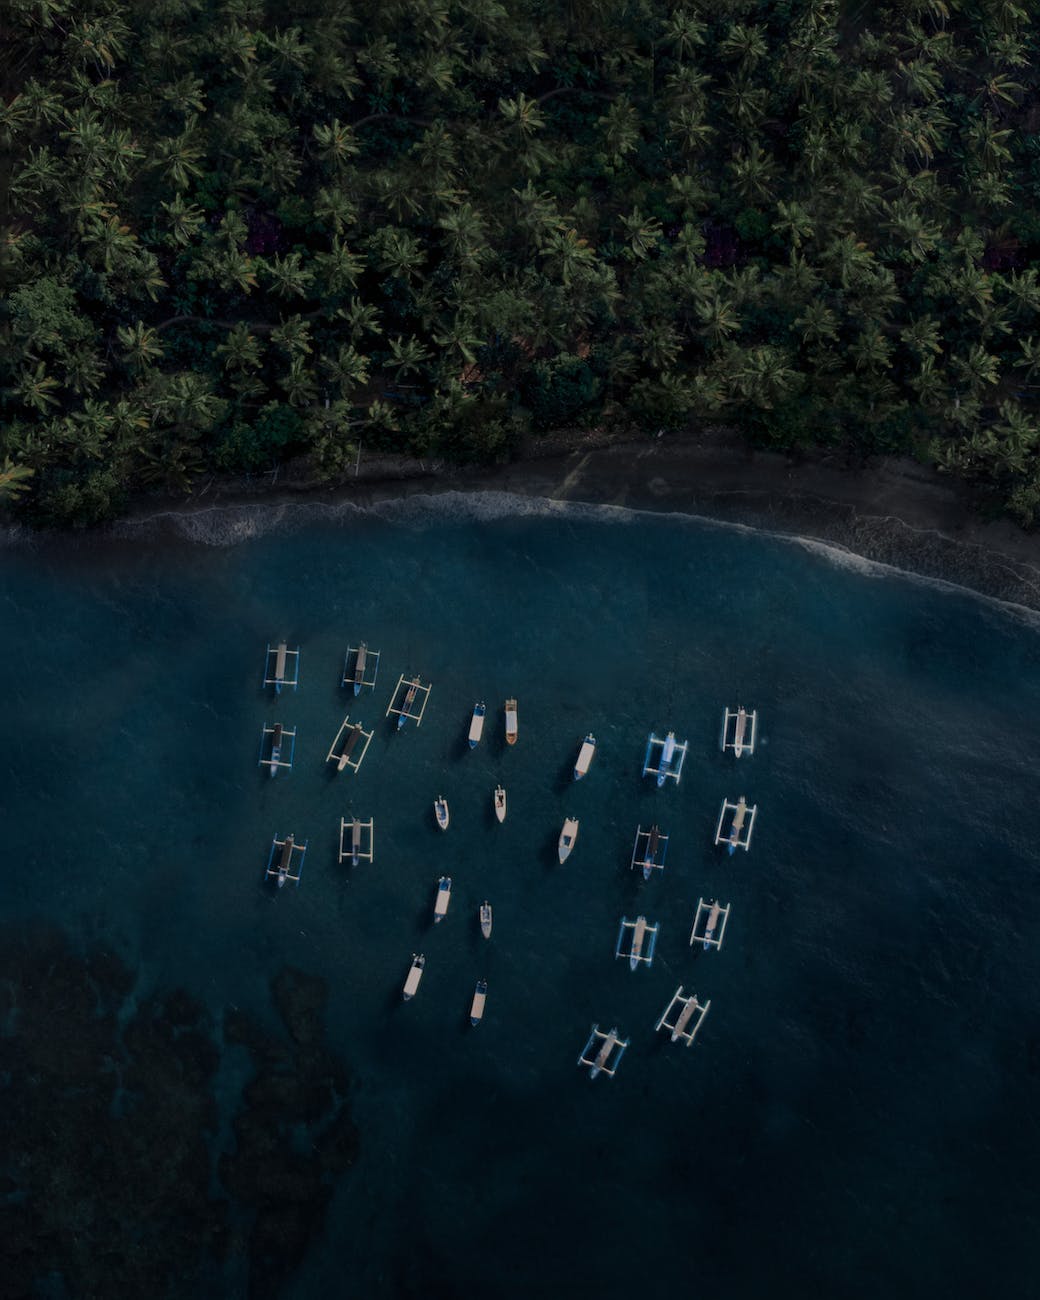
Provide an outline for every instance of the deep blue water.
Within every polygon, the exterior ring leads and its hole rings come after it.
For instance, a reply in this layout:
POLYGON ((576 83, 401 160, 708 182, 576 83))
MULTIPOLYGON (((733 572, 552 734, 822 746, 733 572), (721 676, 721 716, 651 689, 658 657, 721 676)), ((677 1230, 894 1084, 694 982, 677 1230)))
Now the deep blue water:
MULTIPOLYGON (((7 700, 2 782, 7 859, 0 920, 57 922, 81 945, 112 944, 136 969, 140 993, 183 986, 215 1012, 233 1004, 271 1022, 268 979, 286 963, 329 981, 328 1040, 350 1069, 361 1156, 338 1181, 325 1221, 287 1296, 664 1295, 891 1297, 1034 1294, 1040 1261, 1040 882, 1034 829, 1040 725, 1040 641, 1035 621, 969 595, 846 562, 817 548, 696 521, 478 497, 417 501, 327 517, 298 510, 289 527, 240 529, 218 513, 192 526, 206 541, 164 530, 3 550, 0 585, 7 700), (672 1045, 653 1026, 679 982, 712 1005, 693 1048, 672 1045), (658 791, 639 775, 649 729, 690 740, 681 785, 658 791), (711 842, 721 799, 743 793, 760 808, 750 853, 729 857, 711 842), (301 888, 272 894, 261 881, 272 835, 289 831, 310 842, 301 888), (632 1039, 616 1078, 590 1081, 575 1061, 594 1020, 632 1039), (612 955, 620 917, 640 913, 661 924, 654 968, 632 972, 612 955), (360 774, 330 776, 322 760, 346 712, 376 731, 360 774), (422 728, 397 734, 383 715, 399 672, 434 683, 422 728), (759 749, 738 762, 717 749, 722 706, 740 701, 759 709, 759 749), (265 644, 283 637, 301 647, 300 689, 274 700, 260 689, 265 644), (270 782, 256 767, 259 731, 266 720, 298 727, 295 771, 270 782), (671 835, 667 868, 646 885, 628 866, 635 826, 656 820, 671 835), (338 686, 345 647, 361 638, 382 652, 377 688, 356 702, 338 686), (733 904, 723 951, 690 949, 687 936, 699 896, 733 904), (375 863, 337 865, 339 818, 375 817, 375 863), (413 951, 428 958, 419 997, 404 1006, 400 989, 413 951), (599 741, 590 776, 576 787, 569 772, 587 730, 599 741), (475 699, 489 704, 484 744, 470 753, 464 740, 475 699), (556 838, 567 814, 582 824, 567 866, 556 865, 556 838), (466 1014, 477 977, 490 981, 485 1023, 472 1031, 466 1014), (446 922, 431 926, 436 880, 447 872, 455 885, 446 922), (503 745, 502 701, 519 698, 520 743, 503 745), (479 937, 477 906, 487 896, 495 908, 492 941, 479 937), (508 819, 496 825, 490 795, 499 780, 508 788, 508 819), (448 834, 437 831, 431 802, 443 792, 452 807, 448 834)), ((245 1294, 242 1260, 228 1262, 212 1294, 245 1294)))

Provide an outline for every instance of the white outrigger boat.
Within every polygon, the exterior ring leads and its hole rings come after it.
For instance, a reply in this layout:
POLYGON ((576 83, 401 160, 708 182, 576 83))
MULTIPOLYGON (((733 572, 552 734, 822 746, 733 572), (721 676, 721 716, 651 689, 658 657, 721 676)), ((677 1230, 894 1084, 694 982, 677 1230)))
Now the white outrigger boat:
POLYGON ((302 873, 308 842, 304 841, 302 845, 296 842, 294 835, 291 833, 281 839, 275 836, 271 846, 265 876, 274 879, 278 889, 282 889, 289 880, 298 887, 302 873))
POLYGON ((652 732, 648 740, 644 760, 643 775, 655 775, 658 788, 663 787, 667 779, 671 778, 678 784, 688 747, 688 741, 677 742, 674 731, 669 731, 664 739, 659 738, 652 732), (660 746, 660 754, 655 768, 652 764, 653 751, 660 746))
POLYGON ((406 679, 402 673, 392 693, 385 715, 396 714, 396 728, 402 730, 408 721, 414 721, 416 726, 420 726, 433 684, 423 685, 420 678, 406 679), (403 688, 402 703, 398 706, 396 702, 403 688))
POLYGON ((660 832, 658 825, 654 824, 645 832, 641 825, 637 826, 637 833, 635 838, 630 867, 641 867, 644 880, 649 881, 654 869, 663 870, 665 865, 669 836, 660 832))
POLYGON ((518 732, 518 716, 517 701, 514 697, 505 701, 505 732, 507 744, 512 745, 516 743, 518 732))
POLYGON ((720 812, 715 835, 715 845, 726 842, 728 854, 732 855, 738 847, 748 851, 757 813, 757 805, 748 805, 743 795, 734 803, 724 799, 720 812), (728 833, 723 830, 727 812, 733 813, 728 833))
POLYGON ((748 711, 741 705, 735 711, 725 708, 720 745, 723 752, 731 748, 738 759, 744 753, 753 754, 757 736, 757 710, 748 711), (750 734, 747 733, 750 723, 750 734))
POLYGON ((487 939, 491 938, 493 917, 492 914, 492 907, 486 899, 481 905, 479 909, 479 916, 481 932, 484 938, 487 939))
POLYGON ((575 781, 581 780, 587 773, 595 753, 596 745, 595 738, 590 732, 585 738, 580 748, 579 754, 574 768, 573 775, 575 781))
POLYGON ((470 1011, 470 1023, 472 1027, 478 1025, 483 1017, 486 1002, 487 984, 486 979, 479 979, 476 985, 470 1011))
POLYGON ((707 903, 702 897, 698 903, 689 941, 690 947, 696 942, 702 942, 705 951, 714 946, 718 951, 722 945, 731 905, 722 906, 714 899, 707 903), (704 926, 700 926, 704 916, 704 926), (719 932, 716 938, 716 928, 719 932))
POLYGON ((361 765, 373 736, 373 731, 366 732, 360 722, 351 723, 349 713, 341 725, 331 745, 326 757, 326 763, 335 762, 337 772, 342 772, 348 767, 356 773, 361 765))
POLYGON ((572 818, 566 818, 558 842, 558 857, 561 865, 566 861, 573 849, 578 834, 579 820, 572 818))
POLYGON ((355 697, 360 694, 362 687, 375 688, 377 677, 380 652, 370 650, 366 642, 362 642, 357 646, 349 646, 345 657, 341 683, 342 687, 352 687, 355 697), (350 667, 351 656, 354 656, 353 668, 350 667))
POLYGON ((474 706, 468 737, 468 744, 471 749, 475 748, 481 742, 486 712, 486 706, 483 701, 474 706))
POLYGON ((645 916, 638 916, 635 922, 630 922, 623 916, 620 924, 615 951, 615 958, 628 955, 630 970, 636 970, 640 963, 645 963, 648 968, 652 965, 659 927, 659 922, 650 927, 645 916), (628 953, 622 951, 626 930, 631 931, 628 953), (642 949, 648 935, 650 941, 645 954, 642 949))
POLYGON ((607 1034, 599 1030, 598 1024, 594 1024, 592 1030, 578 1061, 579 1066, 589 1066, 589 1076, 592 1080, 601 1072, 613 1078, 630 1040, 620 1040, 616 1025, 607 1034), (593 1058, 590 1053, 595 1046, 599 1047, 593 1058))
POLYGON ((407 1001, 412 999, 417 991, 422 978, 426 957, 422 954, 413 954, 412 961, 403 989, 403 1000, 407 1001))
POLYGON ((357 866, 361 860, 372 862, 374 854, 374 820, 370 818, 366 823, 355 816, 349 819, 341 818, 339 860, 341 864, 349 857, 353 866, 357 866))
POLYGON ((443 830, 448 830, 450 815, 447 801, 443 796, 439 796, 434 803, 434 810, 438 826, 443 830))
POLYGON ((291 729, 285 728, 280 722, 270 726, 265 725, 262 729, 260 754, 258 765, 268 767, 270 777, 275 777, 281 767, 291 772, 293 766, 296 732, 295 728, 291 729), (290 741, 287 759, 283 757, 283 752, 286 740, 290 741))
POLYGON ((506 790, 500 785, 494 790, 494 807, 495 815, 499 823, 504 822, 506 815, 506 790))
POLYGON ((680 984, 655 1026, 658 1031, 664 1028, 670 1031, 670 1039, 672 1043, 682 1040, 688 1048, 693 1042, 707 1012, 710 1007, 710 999, 704 1004, 699 1003, 695 995, 683 996, 683 986, 680 984), (681 1009, 674 1020, 668 1019, 678 1004, 681 1009))
POLYGON ((451 877, 442 876, 439 880, 435 902, 434 919, 435 924, 440 922, 446 915, 450 901, 452 883, 451 877))
POLYGON ((286 642, 280 642, 274 649, 268 642, 265 663, 264 686, 273 686, 276 694, 280 694, 284 686, 290 686, 294 691, 298 685, 300 648, 289 650, 286 642))

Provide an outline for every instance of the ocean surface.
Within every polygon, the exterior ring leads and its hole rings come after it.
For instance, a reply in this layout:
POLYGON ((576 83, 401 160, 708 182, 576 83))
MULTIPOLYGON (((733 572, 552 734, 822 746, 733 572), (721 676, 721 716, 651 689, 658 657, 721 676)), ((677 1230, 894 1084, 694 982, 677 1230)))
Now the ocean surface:
MULTIPOLYGON (((228 1241, 197 1268, 189 1257, 155 1294, 397 1297, 666 1296, 893 1298, 1035 1295, 1040 1270, 1040 875, 1035 826, 1040 759, 1040 637, 1034 616, 810 545, 698 520, 480 495, 413 499, 369 509, 255 508, 127 527, 123 536, 14 543, 0 551, 5 700, 0 786, 6 856, 0 922, 8 951, 0 1019, 0 1096, 22 1066, 20 1035, 92 1021, 92 1005, 70 1018, 35 970, 33 1028, 19 1012, 35 933, 60 931, 76 955, 115 954, 132 974, 115 1021, 180 989, 203 1008, 215 1048, 210 1119, 202 1126, 213 1204, 229 1198, 220 1160, 236 1146, 233 1123, 256 1063, 220 1035, 230 1008, 285 1040, 270 988, 284 967, 324 981, 323 1048, 343 1064, 358 1148, 352 1162, 325 1176, 305 1250, 266 1292, 247 1203, 233 1204, 228 1241), (670 1043, 654 1026, 678 985, 712 1004, 693 1047, 670 1043), (750 851, 729 856, 712 842, 721 801, 743 795, 759 808, 750 851), (689 741, 681 783, 659 790, 640 774, 649 731, 689 741), (591 1079, 576 1061, 594 1022, 631 1040, 616 1076, 591 1079), (633 971, 613 954, 620 919, 641 914, 660 927, 654 965, 633 971), (269 889, 262 878, 273 835, 309 841, 300 888, 269 889), (359 773, 334 775, 324 757, 345 714, 375 733, 359 773), (261 726, 278 721, 298 729, 294 770, 271 781, 257 765, 261 726), (401 673, 433 683, 422 725, 397 732, 384 712, 401 673), (718 748, 723 708, 740 703, 759 712, 758 748, 738 761, 718 748), (647 882, 629 866, 636 826, 655 822, 670 836, 666 869, 647 882), (275 697, 261 688, 266 644, 300 646, 300 689, 275 697), (381 654, 376 688, 355 698, 339 686, 345 650, 362 639, 381 654), (721 952, 688 945, 697 901, 717 897, 732 908, 721 952), (374 818, 374 862, 337 863, 340 817, 374 818), (576 850, 561 868, 556 841, 566 815, 581 819, 576 850), (405 1005, 401 987, 414 952, 427 956, 419 996, 405 1005), (574 784, 571 768, 587 731, 599 742, 588 778, 574 784), (465 736, 475 701, 488 703, 484 743, 471 752, 465 736), (447 919, 432 925, 437 879, 454 881, 447 919), (519 742, 505 746, 502 705, 518 698, 519 742), (489 983, 484 1023, 468 1025, 477 978, 489 983), (483 898, 494 905, 494 936, 482 940, 476 916, 483 898), (436 828, 432 801, 443 793, 452 813, 447 834, 436 828), (496 824, 491 793, 502 782, 509 816, 496 824)), ((101 1232, 91 1154, 73 1160, 62 1195, 101 1232)), ((82 1295, 60 1230, 50 1268, 18 1295, 82 1295)), ((301 1162, 309 1149, 290 1094, 271 1122, 301 1162)), ((27 1206, 18 1169, 0 1154, 0 1215, 27 1206)), ((151 1116, 157 1168, 181 1092, 173 1088, 151 1116)), ((128 1249, 118 1215, 104 1230, 113 1251, 128 1249)), ((79 1089, 70 1043, 60 1088, 79 1089)))

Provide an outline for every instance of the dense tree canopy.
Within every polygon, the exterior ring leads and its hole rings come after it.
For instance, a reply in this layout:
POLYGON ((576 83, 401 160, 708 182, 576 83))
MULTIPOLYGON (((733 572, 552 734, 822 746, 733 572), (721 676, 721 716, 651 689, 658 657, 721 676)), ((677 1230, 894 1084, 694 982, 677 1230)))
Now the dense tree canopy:
POLYGON ((186 490, 203 471, 260 469, 303 449, 331 476, 350 463, 357 443, 465 459, 505 454, 520 433, 598 419, 611 410, 649 428, 708 418, 742 424, 776 445, 824 443, 913 451, 990 485, 1026 521, 1040 513, 1040 284, 1033 264, 1040 241, 1040 43, 1022 0, 509 0, 8 0, 0 30, 7 57, 0 89, 0 492, 38 519, 100 520, 118 509, 127 490, 151 483, 186 490))

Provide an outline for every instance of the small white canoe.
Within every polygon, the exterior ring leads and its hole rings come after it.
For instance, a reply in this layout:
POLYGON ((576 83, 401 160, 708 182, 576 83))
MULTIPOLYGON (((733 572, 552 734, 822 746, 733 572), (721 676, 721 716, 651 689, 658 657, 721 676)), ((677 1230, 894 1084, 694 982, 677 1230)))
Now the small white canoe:
POLYGON ((501 785, 496 788, 494 795, 494 807, 496 817, 499 823, 504 822, 506 815, 506 791, 501 785))
POLYGON ((563 864, 573 849, 577 836, 579 824, 578 819, 566 818, 559 838, 558 847, 559 862, 563 864))
POLYGON ((476 1026, 481 1020, 483 1016, 486 1002, 487 980, 481 979, 477 983, 471 1006, 470 1017, 471 1026, 476 1026))
POLYGON ((485 939, 489 939, 492 932, 492 907, 486 899, 480 907, 479 912, 480 925, 482 934, 485 939))
POLYGON ((435 800, 434 809, 437 823, 442 830, 448 829, 450 815, 448 805, 446 800, 442 795, 435 800))
POLYGON ((513 698, 505 701, 505 730, 507 743, 511 745, 516 743, 518 731, 518 719, 517 700, 513 698))
POLYGON ((595 738, 590 732, 582 744, 574 770, 574 780, 578 781, 586 775, 595 752, 596 744, 595 738))
POLYGON ((482 736, 486 711, 485 703, 481 702, 475 705, 472 715, 468 738, 469 747, 474 748, 479 744, 482 736))
POLYGON ((403 991, 403 999, 407 1001, 412 999, 418 989, 423 973, 426 958, 421 954, 413 954, 412 963, 407 976, 403 991))
POLYGON ((435 923, 439 923, 446 914, 450 901, 452 881, 450 877, 444 876, 440 878, 436 897, 434 919, 435 923))

